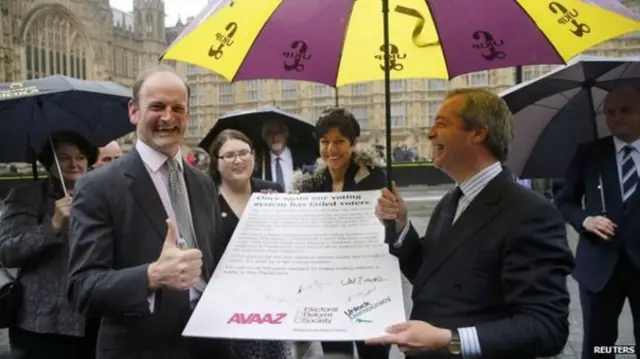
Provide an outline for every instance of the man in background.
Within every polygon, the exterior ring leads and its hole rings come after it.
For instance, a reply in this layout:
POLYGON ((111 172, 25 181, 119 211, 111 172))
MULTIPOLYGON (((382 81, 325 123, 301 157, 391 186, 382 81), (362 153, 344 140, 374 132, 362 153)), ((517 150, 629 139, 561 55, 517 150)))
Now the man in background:
MULTIPOLYGON (((615 346, 618 336, 618 321, 625 301, 628 297, 633 319, 635 340, 640 341, 640 242, 640 191, 636 190, 640 173, 640 91, 633 87, 620 87, 610 92, 604 100, 604 112, 607 125, 612 135, 580 146, 576 152, 573 162, 568 169, 564 183, 554 201, 566 219, 580 235, 576 255, 576 265, 573 276, 579 284, 584 333, 582 358, 615 358, 616 354, 594 354, 594 346, 615 346)), ((640 351, 635 356, 640 359, 640 351)))
POLYGON ((101 167, 122 156, 122 151, 119 145, 115 140, 102 147, 99 150, 99 155, 98 159, 93 168, 97 168, 101 167))
POLYGON ((290 131, 285 123, 278 120, 270 120, 265 122, 261 130, 262 138, 265 142, 269 151, 258 161, 256 168, 256 176, 262 179, 279 183, 288 193, 291 189, 291 184, 294 171, 300 170, 306 165, 313 165, 316 159, 314 155, 303 150, 289 147, 289 141, 290 131))

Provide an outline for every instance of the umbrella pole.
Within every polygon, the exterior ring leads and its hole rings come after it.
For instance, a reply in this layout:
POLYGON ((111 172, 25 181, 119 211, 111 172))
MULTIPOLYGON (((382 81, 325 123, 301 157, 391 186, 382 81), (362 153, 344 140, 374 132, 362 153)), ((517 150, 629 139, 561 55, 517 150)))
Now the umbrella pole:
MULTIPOLYGON (((64 181, 64 177, 62 173, 61 168, 59 161, 51 135, 51 133, 48 128, 48 123, 45 117, 43 123, 44 121, 45 128, 48 138, 49 144, 51 148, 57 171, 58 171, 59 177, 65 197, 69 195, 64 181)), ((41 109, 44 109, 45 101, 40 97, 37 102, 41 109)))
POLYGON ((523 67, 521 66, 516 66, 515 69, 515 84, 519 84, 523 82, 523 67))
POLYGON ((54 144, 49 134, 49 144, 50 144, 53 155, 53 159, 54 159, 57 171, 58 171, 59 177, 65 197, 69 196, 68 195, 68 191, 67 191, 60 165, 59 160, 56 153, 54 144))
MULTIPOLYGON (((391 120, 390 70, 390 55, 389 46, 390 42, 389 9, 389 0, 382 0, 383 30, 383 34, 384 38, 383 42, 384 52, 384 78, 385 100, 385 120, 386 154, 387 187, 391 190, 392 186, 392 156, 391 129, 392 125, 391 120)), ((385 232, 385 238, 387 242, 394 242, 397 236, 395 228, 395 220, 384 220, 385 232)))

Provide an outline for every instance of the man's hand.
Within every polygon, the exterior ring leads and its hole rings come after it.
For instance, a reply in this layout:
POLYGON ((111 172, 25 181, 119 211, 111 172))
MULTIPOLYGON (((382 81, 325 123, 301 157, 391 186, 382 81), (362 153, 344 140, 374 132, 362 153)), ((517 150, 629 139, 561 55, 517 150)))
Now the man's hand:
POLYGON ((52 228, 54 233, 58 233, 66 223, 69 217, 71 202, 72 197, 67 196, 60 199, 55 202, 55 206, 54 213, 52 217, 51 222, 52 228))
POLYGON ((407 353, 434 351, 438 350, 446 346, 451 340, 452 334, 450 330, 436 327, 426 322, 414 320, 411 320, 404 323, 394 325, 386 329, 389 335, 377 338, 366 340, 365 343, 372 345, 397 345, 400 351, 407 353))
POLYGON ((192 249, 183 250, 178 247, 178 231, 174 223, 168 219, 167 222, 168 229, 162 251, 157 261, 149 265, 148 270, 149 286, 151 290, 156 290, 161 287, 166 287, 177 290, 186 290, 193 287, 198 283, 202 268, 202 254, 200 250, 192 249))
POLYGON ((399 233, 403 230, 407 222, 407 211, 406 204, 398 193, 395 183, 393 181, 391 190, 384 188, 381 191, 381 196, 378 200, 375 213, 377 218, 381 221, 386 220, 392 220, 396 221, 396 232, 399 233))
POLYGON ((595 234, 601 238, 605 240, 610 240, 614 236, 617 225, 607 218, 603 216, 595 216, 587 218, 584 224, 585 229, 589 232, 595 234))

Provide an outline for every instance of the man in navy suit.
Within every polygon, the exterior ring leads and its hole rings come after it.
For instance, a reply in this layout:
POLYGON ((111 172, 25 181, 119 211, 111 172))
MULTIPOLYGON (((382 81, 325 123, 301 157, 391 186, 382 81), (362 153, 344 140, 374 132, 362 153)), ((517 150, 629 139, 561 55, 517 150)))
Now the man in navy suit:
POLYGON ((640 339, 640 252, 640 191, 636 190, 640 161, 640 89, 629 87, 620 87, 609 93, 605 100, 604 107, 607 125, 611 132, 611 136, 580 146, 568 171, 563 188, 557 193, 556 204, 566 220, 580 233, 573 276, 579 283, 584 322, 583 358, 614 358, 615 354, 594 354, 594 347, 615 345, 618 335, 618 321, 624 302, 628 297, 634 317, 634 334, 637 343, 640 339), (603 202, 600 189, 602 183, 603 202))

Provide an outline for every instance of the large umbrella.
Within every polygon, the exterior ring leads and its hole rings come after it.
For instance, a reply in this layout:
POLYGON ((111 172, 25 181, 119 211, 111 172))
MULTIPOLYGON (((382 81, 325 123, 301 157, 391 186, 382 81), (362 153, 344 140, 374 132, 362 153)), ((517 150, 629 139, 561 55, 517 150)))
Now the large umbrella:
POLYGON ((505 90, 500 96, 506 101, 515 116, 515 136, 510 149, 509 157, 505 163, 519 178, 563 178, 579 144, 610 135, 602 109, 604 99, 608 92, 617 86, 628 84, 633 85, 640 85, 640 57, 613 58, 582 55, 576 58, 567 65, 557 69, 539 78, 505 90))
POLYGON ((568 59, 605 40, 640 29, 640 24, 631 12, 615 0, 566 0, 549 2, 536 0, 446 0, 303 0, 220 0, 210 2, 165 52, 162 57, 186 62, 210 69, 231 81, 271 78, 310 81, 336 86, 367 81, 385 80, 388 173, 391 174, 391 148, 390 79, 413 78, 450 78, 471 72, 517 65, 546 64, 564 64, 568 59))
POLYGON ((56 75, 48 77, 21 82, 0 84, 0 133, 2 137, 0 141, 0 162, 35 162, 38 153, 49 140, 50 135, 59 131, 73 131, 82 135, 95 145, 101 146, 134 130, 134 126, 129 121, 127 106, 132 90, 118 84, 110 82, 95 82, 56 75))
MULTIPOLYGON (((387 176, 390 187, 392 178, 391 103, 390 79, 422 78, 427 77, 448 79, 471 72, 520 65, 561 64, 598 43, 640 29, 640 25, 633 13, 615 0, 559 0, 551 2, 536 0, 234 0, 211 1, 164 53, 162 58, 183 61, 210 69, 230 81, 271 78, 310 81, 336 86, 368 81, 384 80, 387 176)), ((391 238, 392 224, 386 223, 391 238)))
POLYGON ((261 131, 262 125, 269 120, 279 120, 286 124, 289 129, 290 134, 289 141, 290 145, 307 147, 310 151, 317 152, 317 147, 314 135, 315 126, 302 116, 284 111, 274 106, 265 106, 252 109, 232 111, 227 113, 220 117, 198 146, 209 153, 213 141, 219 133, 226 129, 234 129, 242 132, 250 138, 256 147, 264 146, 261 131))

